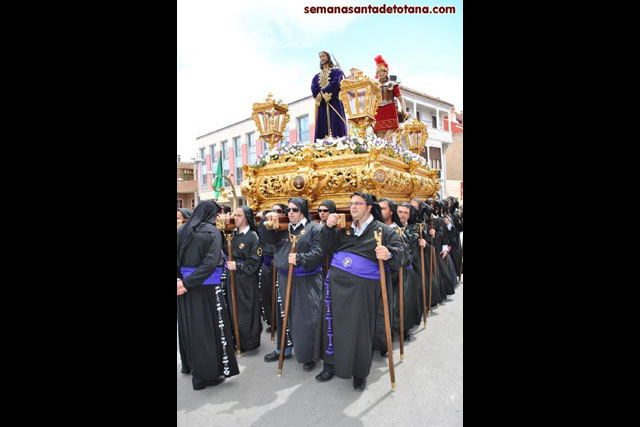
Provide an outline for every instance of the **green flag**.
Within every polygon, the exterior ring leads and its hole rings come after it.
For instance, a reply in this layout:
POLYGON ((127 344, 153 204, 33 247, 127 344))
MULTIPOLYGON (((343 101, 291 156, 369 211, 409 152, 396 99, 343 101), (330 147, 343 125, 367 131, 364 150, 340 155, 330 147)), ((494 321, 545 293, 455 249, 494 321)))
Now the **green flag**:
POLYGON ((219 156, 217 168, 215 178, 212 185, 214 192, 214 198, 218 198, 220 191, 224 186, 224 181, 222 176, 223 172, 222 165, 222 151, 220 151, 219 156))

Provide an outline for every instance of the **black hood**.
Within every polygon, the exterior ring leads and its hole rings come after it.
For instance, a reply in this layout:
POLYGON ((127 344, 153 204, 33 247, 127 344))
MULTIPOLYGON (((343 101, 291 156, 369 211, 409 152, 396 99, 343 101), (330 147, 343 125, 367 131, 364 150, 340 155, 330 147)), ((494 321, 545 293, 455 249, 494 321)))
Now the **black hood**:
POLYGON ((211 200, 207 200, 199 203, 196 207, 189 219, 183 226, 179 228, 177 259, 178 267, 181 267, 181 263, 186 249, 194 237, 195 229, 202 223, 212 224, 215 228, 215 219, 221 208, 217 203, 211 200))
POLYGON ((375 220, 379 221, 384 223, 381 212, 379 204, 377 203, 377 199, 374 195, 366 193, 362 191, 357 191, 353 193, 349 196, 357 195, 361 197, 365 200, 367 206, 372 206, 371 213, 375 220))
POLYGON ((330 200, 324 200, 318 205, 320 206, 324 206, 329 209, 329 213, 336 213, 336 206, 334 201, 330 200))
POLYGON ((192 210, 184 208, 178 208, 178 211, 180 211, 184 219, 187 220, 189 219, 193 212, 192 210))
POLYGON ((311 220, 310 213, 309 215, 308 203, 306 199, 299 197, 293 197, 288 200, 288 203, 292 203, 296 205, 301 211, 302 212, 304 217, 310 222, 311 220))
POLYGON ((250 229, 257 232, 257 228, 255 223, 253 211, 249 206, 240 206, 239 208, 243 210, 245 216, 248 222, 250 229))
POLYGON ((392 213, 392 222, 401 227, 401 222, 397 214, 397 204, 391 199, 387 198, 383 198, 378 201, 378 203, 379 203, 383 201, 387 202, 392 213))
POLYGON ((417 219, 417 209, 407 202, 402 202, 397 204, 398 207, 403 206, 401 207, 409 208, 410 212, 410 215, 407 224, 415 224, 417 219))

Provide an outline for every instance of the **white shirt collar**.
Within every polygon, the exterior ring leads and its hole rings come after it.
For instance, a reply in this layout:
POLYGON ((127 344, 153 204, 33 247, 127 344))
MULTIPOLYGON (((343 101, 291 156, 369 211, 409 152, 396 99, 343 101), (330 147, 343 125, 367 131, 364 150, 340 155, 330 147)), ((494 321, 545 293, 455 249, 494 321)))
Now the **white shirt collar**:
POLYGON ((290 223, 290 228, 291 226, 293 230, 296 230, 301 223, 304 226, 306 226, 307 221, 306 217, 303 216, 301 221, 300 221, 294 225, 290 223))
POLYGON ((370 224, 374 219, 373 215, 370 215, 368 220, 363 224, 362 223, 360 228, 357 228, 354 223, 352 223, 351 227, 358 232, 358 234, 362 233, 366 228, 368 224, 370 224))
POLYGON ((239 232, 237 233, 239 234, 243 234, 243 235, 247 233, 250 229, 250 226, 248 225, 243 229, 238 231, 237 229, 235 230, 239 232))

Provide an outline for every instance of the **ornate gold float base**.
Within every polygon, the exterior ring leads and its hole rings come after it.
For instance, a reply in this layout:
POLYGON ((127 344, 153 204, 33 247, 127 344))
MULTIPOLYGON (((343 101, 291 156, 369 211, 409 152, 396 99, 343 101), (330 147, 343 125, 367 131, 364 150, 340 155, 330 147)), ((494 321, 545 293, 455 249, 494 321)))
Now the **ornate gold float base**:
POLYGON ((310 209, 316 209, 321 201, 329 199, 335 202, 337 208, 347 208, 350 194, 359 190, 374 194, 377 198, 388 197, 397 202, 404 201, 416 197, 422 200, 434 196, 441 189, 437 177, 437 170, 429 170, 412 161, 410 165, 402 160, 390 157, 383 148, 371 148, 368 153, 355 153, 350 150, 338 150, 333 148, 319 152, 306 147, 298 153, 283 155, 277 160, 259 168, 243 164, 244 179, 242 183, 242 193, 246 196, 250 206, 256 212, 269 209, 276 203, 286 203, 289 198, 297 196, 305 198, 309 201, 310 209))

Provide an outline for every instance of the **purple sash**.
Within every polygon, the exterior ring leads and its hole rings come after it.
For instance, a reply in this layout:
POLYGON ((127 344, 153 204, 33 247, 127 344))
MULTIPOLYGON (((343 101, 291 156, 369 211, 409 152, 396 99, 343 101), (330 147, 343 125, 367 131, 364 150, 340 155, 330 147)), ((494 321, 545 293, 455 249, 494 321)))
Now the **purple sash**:
MULTIPOLYGON (((215 285, 220 284, 221 280, 222 270, 222 266, 218 266, 214 271, 201 285, 215 285)), ((194 272, 198 268, 185 267, 181 267, 180 271, 181 271, 182 275, 185 279, 194 272)))
POLYGON ((353 254, 354 253, 340 251, 334 254, 331 266, 338 268, 353 275, 367 279, 378 280, 380 279, 380 272, 378 264, 375 263, 361 256, 353 254))
POLYGON ((263 255, 263 265, 270 267, 271 267, 273 262, 273 256, 263 255))
MULTIPOLYGON (((310 271, 306 271, 302 266, 298 266, 294 267, 293 272, 293 276, 305 276, 317 274, 317 273, 322 272, 322 264, 315 269, 316 270, 310 271)), ((280 274, 288 275, 288 269, 284 270, 279 270, 280 274)))

